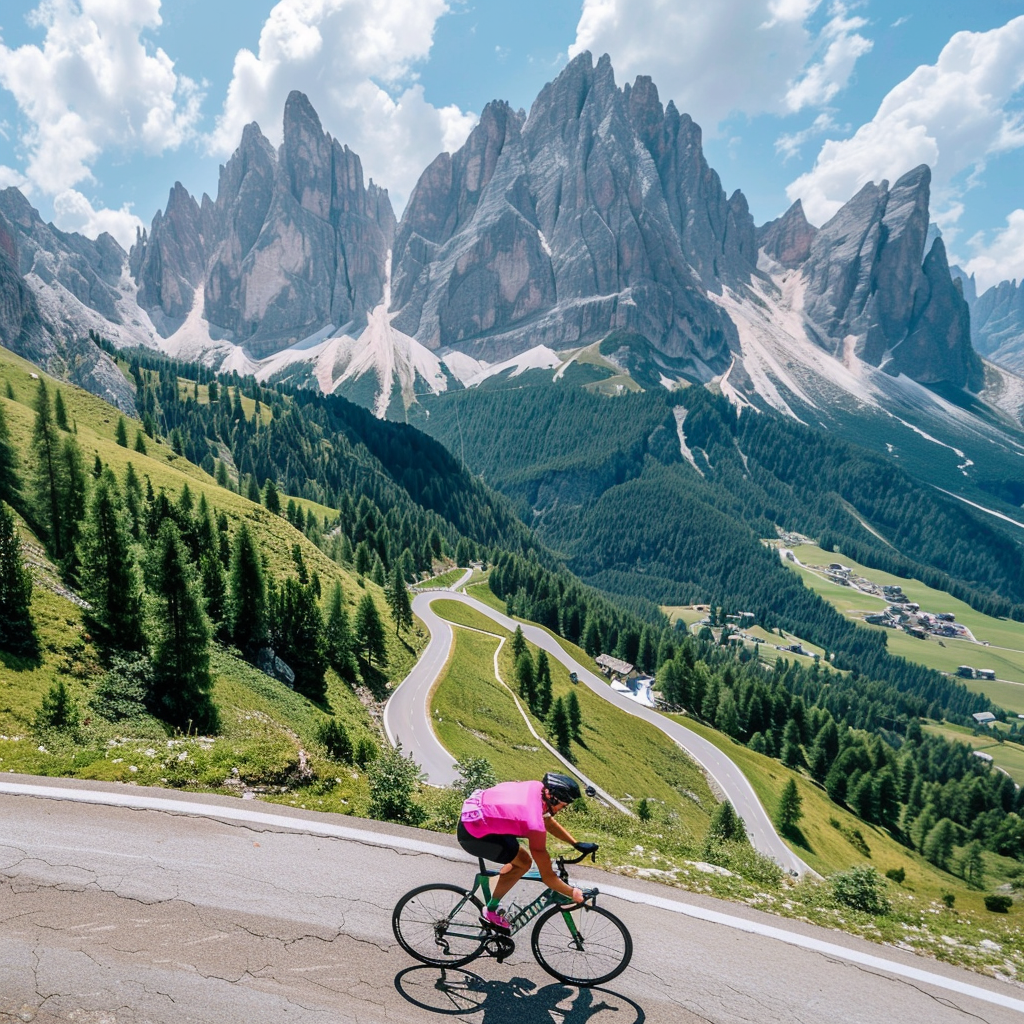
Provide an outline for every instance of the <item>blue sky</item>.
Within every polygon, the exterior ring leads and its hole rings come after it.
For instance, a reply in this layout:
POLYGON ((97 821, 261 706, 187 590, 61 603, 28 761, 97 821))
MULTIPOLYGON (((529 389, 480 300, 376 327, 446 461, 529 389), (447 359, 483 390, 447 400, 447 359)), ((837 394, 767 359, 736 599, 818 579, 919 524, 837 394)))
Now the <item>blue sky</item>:
POLYGON ((919 162, 933 165, 933 210, 953 255, 977 274, 982 286, 1024 273, 1024 0, 976 0, 970 5, 942 0, 714 0, 302 0, 4 0, 0 21, 0 185, 19 184, 46 218, 69 230, 109 230, 127 244, 139 223, 148 224, 176 178, 194 193, 215 192, 218 168, 236 145, 243 124, 255 119, 277 143, 284 97, 292 87, 308 92, 326 128, 361 155, 367 174, 388 187, 399 209, 423 167, 440 149, 458 147, 486 102, 497 97, 527 109, 540 88, 579 51, 610 52, 619 84, 645 73, 704 128, 705 153, 728 191, 741 187, 758 223, 778 215, 799 195, 813 222, 821 223, 867 180, 893 179, 919 162))

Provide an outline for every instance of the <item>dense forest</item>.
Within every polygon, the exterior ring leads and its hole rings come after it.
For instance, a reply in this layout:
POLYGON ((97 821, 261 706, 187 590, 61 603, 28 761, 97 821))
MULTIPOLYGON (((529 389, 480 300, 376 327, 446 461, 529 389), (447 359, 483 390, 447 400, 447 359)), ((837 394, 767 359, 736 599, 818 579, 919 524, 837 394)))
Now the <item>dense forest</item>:
POLYGON ((466 391, 433 399, 427 428, 465 458, 470 467, 517 502, 523 516, 580 577, 607 591, 645 597, 659 604, 680 604, 698 600, 750 608, 832 649, 841 627, 815 598, 801 600, 784 570, 758 551, 760 540, 782 529, 815 537, 825 546, 877 568, 945 589, 986 613, 1024 619, 1024 549, 998 526, 862 448, 770 413, 739 416, 725 399, 697 386, 681 392, 624 395, 613 400, 580 389, 548 386, 481 393, 466 391), (683 456, 680 434, 691 458, 683 456))

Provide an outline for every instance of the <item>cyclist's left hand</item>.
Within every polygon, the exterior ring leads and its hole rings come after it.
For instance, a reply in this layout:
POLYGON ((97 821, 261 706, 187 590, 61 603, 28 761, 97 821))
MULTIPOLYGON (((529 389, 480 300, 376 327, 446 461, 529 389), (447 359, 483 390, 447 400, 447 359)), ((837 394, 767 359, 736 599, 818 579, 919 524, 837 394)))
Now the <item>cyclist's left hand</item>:
POLYGON ((574 887, 572 891, 572 897, 573 901, 577 904, 582 904, 585 898, 582 892, 579 888, 574 887))

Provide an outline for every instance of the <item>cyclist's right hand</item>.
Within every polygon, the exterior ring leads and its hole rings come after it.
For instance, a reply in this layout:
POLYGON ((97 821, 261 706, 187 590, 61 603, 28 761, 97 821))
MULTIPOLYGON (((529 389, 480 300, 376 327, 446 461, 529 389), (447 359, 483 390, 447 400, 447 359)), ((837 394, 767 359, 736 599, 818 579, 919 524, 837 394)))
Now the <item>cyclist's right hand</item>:
POLYGON ((584 854, 590 854, 594 853, 599 849, 598 844, 594 843, 576 842, 573 847, 578 851, 584 854))

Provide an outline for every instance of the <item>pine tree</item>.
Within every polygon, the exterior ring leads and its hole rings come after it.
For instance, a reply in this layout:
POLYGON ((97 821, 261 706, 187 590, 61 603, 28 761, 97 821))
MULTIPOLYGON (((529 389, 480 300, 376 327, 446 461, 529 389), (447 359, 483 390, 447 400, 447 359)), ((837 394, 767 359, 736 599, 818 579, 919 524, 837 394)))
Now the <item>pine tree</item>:
POLYGON ((40 378, 35 404, 35 417, 32 443, 35 460, 35 470, 33 484, 32 514, 37 524, 48 536, 52 553, 58 559, 64 556, 63 546, 64 534, 61 516, 62 466, 60 455, 60 440, 54 420, 48 390, 44 379, 40 378))
POLYGON ((795 780, 791 777, 787 782, 782 793, 774 821, 777 828, 783 833, 791 833, 803 816, 802 805, 802 799, 798 791, 795 780))
POLYGON ((516 684, 519 694, 528 707, 532 710, 535 705, 535 679, 533 662, 528 652, 524 650, 516 660, 515 665, 516 684))
POLYGON ((115 437, 116 443, 123 448, 128 448, 128 440, 126 422, 122 415, 118 420, 115 437))
POLYGON ((229 622, 232 640, 248 660, 255 662, 259 650, 267 644, 268 634, 268 617, 266 584, 261 560, 254 540, 247 524, 243 523, 237 531, 232 552, 228 605, 229 622))
POLYGON ((11 441, 9 432, 2 404, 0 404, 0 500, 14 507, 18 507, 21 499, 21 482, 19 474, 19 460, 17 450, 11 441))
POLYGON ((262 494, 254 476, 249 476, 247 486, 247 496, 250 501, 256 504, 261 504, 262 494))
POLYGON ((938 821, 925 837, 922 850, 924 857, 943 870, 947 869, 958 834, 958 829, 955 823, 947 816, 938 821))
POLYGON ((70 432, 70 427, 66 407, 61 391, 58 388, 55 393, 54 402, 54 417, 56 425, 59 429, 65 432, 70 432))
POLYGON ((571 729, 563 698, 559 697, 552 703, 547 720, 547 725, 556 747, 563 756, 571 757, 571 729))
POLYGON ((312 587, 290 576, 277 593, 273 601, 271 639, 276 652, 295 672, 294 687, 296 691, 313 700, 322 701, 326 694, 325 672, 327 661, 322 613, 312 587))
POLYGON ((539 649, 537 659, 535 677, 535 711, 539 718, 546 718, 552 706, 552 684, 549 661, 545 651, 539 649))
POLYGON ((353 659, 353 638, 345 605, 343 592, 340 583, 336 582, 332 593, 325 630, 325 645, 328 662, 338 675, 352 682, 355 675, 355 667, 353 659))
POLYGON ((216 464, 215 475, 216 484, 224 488, 229 488, 230 484, 227 468, 224 462, 218 459, 216 464))
POLYGON ((134 449, 138 454, 147 455, 147 448, 143 432, 141 430, 137 430, 135 440, 134 449))
POLYGON ((374 601, 369 594, 364 594, 357 608, 354 630, 357 650, 361 659, 366 667, 372 667, 375 661, 380 665, 385 665, 387 660, 384 629, 374 601))
POLYGON ((980 840, 976 839, 970 842, 964 850, 960 862, 961 875, 969 885, 975 888, 982 888, 984 884, 985 867, 982 852, 983 848, 980 840))
POLYGON ((517 625, 510 642, 511 650, 514 662, 518 661, 519 657, 527 651, 527 645, 520 625, 517 625))
POLYGON ((408 592, 397 565, 388 576, 385 596, 396 624, 396 633, 400 634, 403 628, 409 629, 412 625, 413 617, 408 592))
POLYGON ((279 493, 273 478, 268 478, 264 490, 263 501, 265 506, 272 514, 279 515, 281 510, 280 497, 279 493))
POLYGON ((91 629, 105 647, 140 652, 145 648, 145 634, 142 577, 133 551, 130 520, 122 502, 116 479, 108 468, 96 483, 79 544, 81 592, 90 605, 87 617, 91 629))
POLYGON ((569 723, 571 738, 579 743, 582 743, 582 713, 580 703, 575 688, 569 692, 565 700, 566 711, 569 723))
POLYGON ((23 562, 19 538, 13 513, 5 503, 0 500, 0 649, 17 656, 35 658, 38 654, 38 641, 30 606, 32 587, 31 577, 23 562))
POLYGON ((73 734, 79 726, 80 714, 77 706, 63 680, 57 680, 44 696, 34 722, 34 727, 37 733, 51 730, 73 734))
POLYGON ((62 572, 67 580, 76 581, 78 569, 77 541, 85 514, 87 502, 87 475, 81 451, 74 436, 66 436, 59 452, 60 478, 58 498, 59 510, 58 518, 61 525, 60 552, 59 559, 62 572))
POLYGON ((161 526, 154 554, 153 575, 153 591, 157 606, 154 618, 153 673, 152 707, 155 714, 179 728, 213 731, 217 726, 217 712, 209 697, 212 682, 209 672, 209 652, 210 626, 204 610, 197 580, 176 524, 169 520, 161 526))
POLYGON ((711 817, 704 844, 705 850, 712 845, 717 845, 724 842, 745 842, 747 838, 744 824, 729 800, 723 800, 716 808, 711 817))

